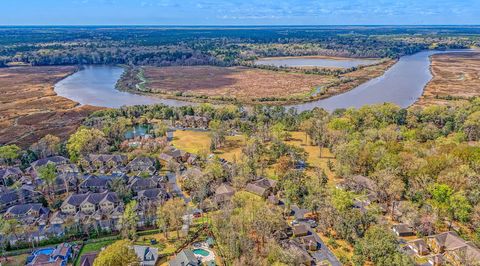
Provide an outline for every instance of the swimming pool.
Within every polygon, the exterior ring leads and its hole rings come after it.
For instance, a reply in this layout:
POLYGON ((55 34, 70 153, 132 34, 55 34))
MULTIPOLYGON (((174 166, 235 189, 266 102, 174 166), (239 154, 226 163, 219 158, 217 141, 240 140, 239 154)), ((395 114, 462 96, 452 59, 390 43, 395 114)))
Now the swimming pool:
POLYGON ((210 252, 206 251, 208 250, 200 249, 194 249, 193 252, 194 254, 203 256, 205 257, 210 255, 210 252))
POLYGON ((50 255, 54 252, 55 248, 43 248, 45 249, 41 249, 34 251, 34 255, 39 255, 41 254, 46 255, 50 255))

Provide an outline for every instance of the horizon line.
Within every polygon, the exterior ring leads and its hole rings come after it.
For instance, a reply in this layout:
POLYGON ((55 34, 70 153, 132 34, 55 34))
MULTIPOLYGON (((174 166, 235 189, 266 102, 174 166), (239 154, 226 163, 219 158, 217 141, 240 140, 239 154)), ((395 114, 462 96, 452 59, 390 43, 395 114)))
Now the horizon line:
POLYGON ((216 24, 193 25, 187 24, 0 24, 0 27, 329 27, 334 26, 339 27, 344 26, 361 26, 380 27, 384 26, 399 27, 412 27, 433 26, 437 27, 446 26, 460 27, 461 26, 478 27, 480 24, 237 24, 224 24, 226 25, 216 24))

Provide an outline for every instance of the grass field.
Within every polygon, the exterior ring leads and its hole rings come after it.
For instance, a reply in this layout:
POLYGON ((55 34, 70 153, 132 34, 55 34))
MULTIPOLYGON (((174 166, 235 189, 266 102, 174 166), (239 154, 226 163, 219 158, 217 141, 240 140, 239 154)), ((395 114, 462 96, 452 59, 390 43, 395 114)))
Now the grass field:
POLYGON ((426 87, 422 96, 416 104, 421 106, 437 104, 446 104, 451 103, 451 99, 459 99, 468 98, 480 95, 480 52, 470 52, 468 53, 455 53, 439 54, 431 56, 431 70, 433 75, 433 79, 426 87))
POLYGON ((20 67, 0 68, 0 144, 11 143, 16 143, 23 147, 28 146, 42 137, 47 134, 52 134, 60 137, 65 138, 74 131, 81 122, 95 108, 91 107, 76 107, 77 103, 62 97, 57 96, 53 89, 54 84, 58 81, 73 73, 77 67, 69 66, 55 66, 53 67, 20 67))
MULTIPOLYGON (((195 154, 205 151, 209 152, 211 140, 210 139, 209 132, 197 131, 190 131, 186 130, 184 131, 178 130, 174 132, 174 136, 173 145, 179 149, 195 154)), ((227 136, 225 146, 215 152, 219 157, 229 161, 233 161, 234 157, 239 158, 241 154, 241 148, 244 144, 245 140, 243 136, 227 136)))
MULTIPOLYGON (((310 167, 319 167, 324 170, 328 177, 330 182, 335 183, 336 181, 335 175, 328 167, 328 163, 329 159, 332 163, 335 163, 335 159, 332 153, 326 148, 322 148, 322 156, 320 159, 320 150, 319 146, 315 146, 310 144, 310 139, 306 137, 304 132, 300 132, 290 132, 291 136, 291 140, 285 141, 288 144, 294 145, 303 148, 308 154, 307 161, 310 167)), ((307 174, 313 174, 313 169, 307 169, 307 174)))

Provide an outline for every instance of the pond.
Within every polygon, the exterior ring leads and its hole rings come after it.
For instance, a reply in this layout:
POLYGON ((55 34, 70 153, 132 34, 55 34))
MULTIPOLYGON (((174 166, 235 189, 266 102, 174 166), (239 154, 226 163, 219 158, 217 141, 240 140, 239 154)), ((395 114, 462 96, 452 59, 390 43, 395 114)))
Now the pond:
MULTIPOLYGON (((296 108, 300 111, 308 110, 318 107, 331 111, 340 108, 359 107, 369 104, 389 102, 396 104, 402 107, 407 107, 414 103, 422 94, 424 88, 431 78, 429 57, 434 54, 450 52, 466 52, 470 50, 458 50, 454 51, 426 51, 403 57, 380 77, 371 80, 347 92, 329 98, 306 103, 287 106, 296 108)), ((55 84, 55 91, 58 95, 68 98, 81 104, 106 107, 114 107, 161 103, 172 106, 183 106, 194 104, 184 101, 165 99, 153 96, 140 95, 127 92, 118 91, 115 86, 123 71, 122 67, 112 66, 86 66, 81 70, 55 84)))
POLYGON ((154 127, 150 124, 143 124, 141 125, 136 125, 132 127, 125 132, 124 137, 127 139, 133 139, 136 137, 143 137, 148 134, 150 134, 154 127))
POLYGON ((380 62, 380 60, 374 59, 341 58, 341 59, 322 58, 316 57, 284 57, 280 58, 265 58, 254 61, 256 65, 270 65, 280 67, 284 66, 289 67, 314 67, 337 68, 348 68, 357 67, 361 65, 369 65, 374 64, 380 62))

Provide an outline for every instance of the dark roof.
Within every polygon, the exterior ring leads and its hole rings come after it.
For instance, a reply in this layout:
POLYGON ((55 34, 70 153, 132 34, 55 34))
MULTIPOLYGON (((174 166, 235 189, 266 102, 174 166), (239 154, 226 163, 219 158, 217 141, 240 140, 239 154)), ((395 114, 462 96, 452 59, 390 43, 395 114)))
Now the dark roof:
POLYGON ((5 178, 9 176, 10 175, 14 175, 19 176, 23 174, 23 172, 17 167, 8 167, 10 168, 6 168, 0 169, 0 178, 5 178))
POLYGON ((89 253, 84 255, 83 254, 80 260, 80 266, 93 266, 94 261, 98 254, 97 252, 93 253, 89 253))
POLYGON ((97 187, 106 188, 111 181, 111 178, 107 178, 105 175, 102 179, 102 177, 94 176, 88 176, 80 185, 80 187, 84 188, 93 187, 97 187))
POLYGON ((142 190, 138 192, 138 198, 142 198, 143 197, 152 200, 157 199, 160 197, 168 197, 168 195, 166 191, 164 189, 160 188, 151 188, 153 189, 142 190))
POLYGON ((31 163, 31 166, 36 168, 39 167, 43 166, 49 163, 60 164, 64 163, 68 163, 69 161, 68 159, 62 156, 53 156, 51 157, 50 157, 38 160, 31 163))
POLYGON ((148 188, 154 188, 156 187, 158 183, 158 179, 154 177, 148 178, 135 177, 131 182, 130 187, 135 191, 139 189, 148 188))
POLYGON ((116 193, 114 192, 110 192, 106 191, 102 193, 94 193, 74 194, 70 195, 64 202, 62 205, 65 204, 69 204, 75 206, 79 206, 84 202, 89 202, 93 204, 97 204, 103 200, 106 199, 112 202, 119 202, 119 200, 116 193))
POLYGON ((31 210, 34 211, 41 213, 39 214, 48 213, 48 209, 43 207, 42 204, 38 203, 33 203, 31 204, 22 204, 13 206, 8 209, 6 213, 9 213, 13 215, 18 216, 24 215, 31 210))

